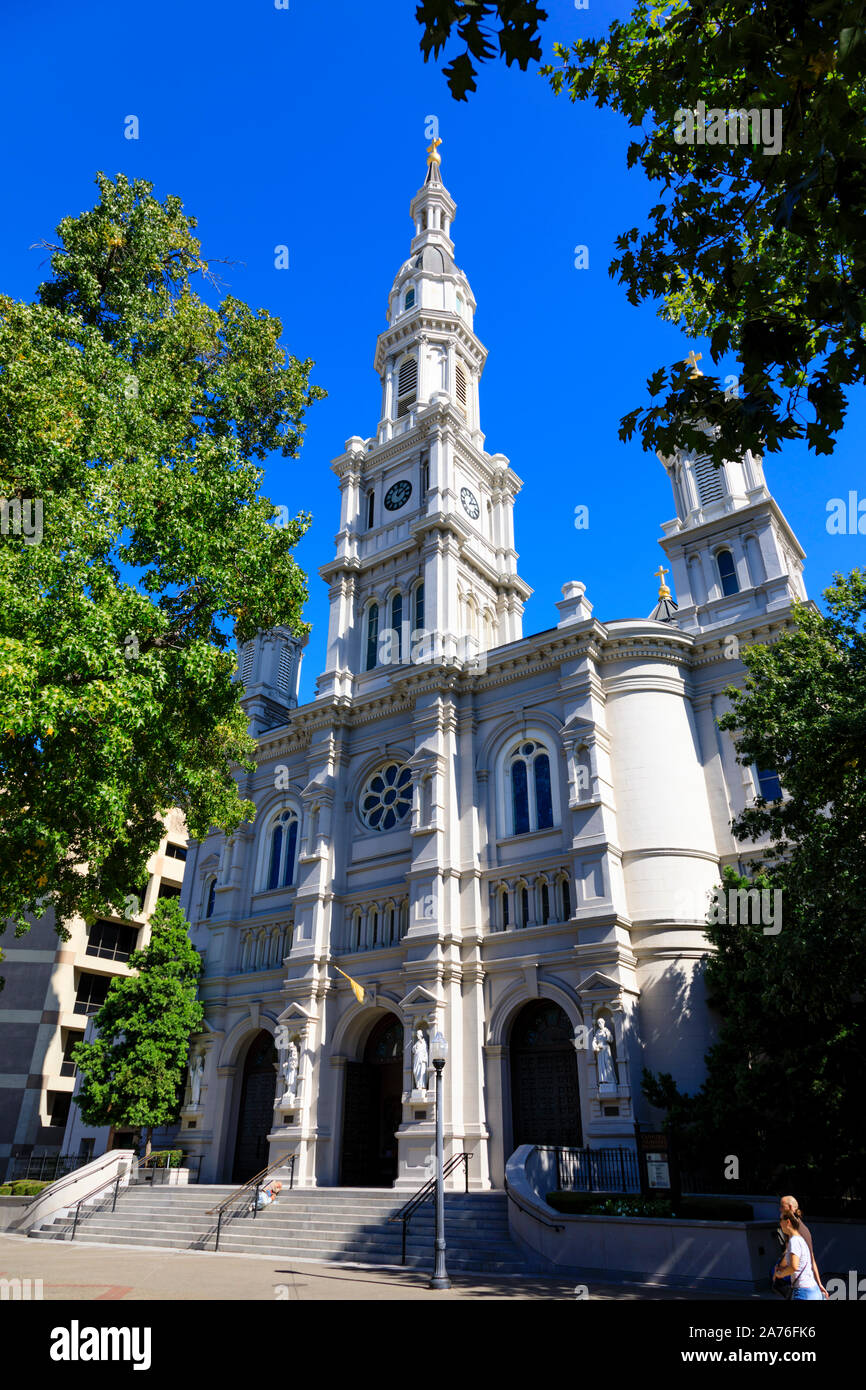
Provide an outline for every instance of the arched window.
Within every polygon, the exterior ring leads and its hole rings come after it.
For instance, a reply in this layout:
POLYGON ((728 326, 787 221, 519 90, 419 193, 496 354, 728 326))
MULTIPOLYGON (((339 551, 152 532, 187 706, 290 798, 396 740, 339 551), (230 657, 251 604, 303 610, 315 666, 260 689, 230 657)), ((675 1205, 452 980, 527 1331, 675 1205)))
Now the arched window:
POLYGON ((456 381, 456 393, 458 401, 463 410, 466 415, 467 399, 467 380, 464 368, 458 363, 456 367, 455 377, 456 381))
POLYGON ((211 918, 215 908, 216 877, 211 877, 206 887, 205 902, 205 918, 211 918))
POLYGON ((412 357, 406 357, 399 367, 397 392, 398 398, 398 407, 397 412, 398 418, 407 413, 409 408, 416 398, 418 373, 417 360, 412 357))
POLYGON ((464 302, 462 296, 458 293, 456 297, 456 310, 458 315, 463 316, 464 306, 464 302))
POLYGON ((518 835, 549 828, 554 825, 552 797, 550 760, 546 748, 534 740, 528 739, 521 742, 513 751, 509 760, 508 770, 511 792, 511 834, 518 835))
POLYGON ((756 769, 760 796, 768 801, 776 801, 782 799, 782 790, 779 776, 775 771, 756 769))
POLYGON ((420 471, 420 494, 423 499, 429 490, 429 461, 425 458, 421 460, 420 471))
POLYGON ((393 596, 391 603, 391 627, 396 636, 396 660, 398 664, 402 662, 403 658, 402 632, 403 616, 403 599, 402 594, 398 593, 393 596))
POLYGON ((415 586, 413 598, 414 600, 414 607, 413 624, 414 630, 424 630, 425 608, 424 581, 422 581, 415 586))
POLYGON ((740 592, 736 574, 734 558, 730 550, 723 549, 716 555, 716 561, 723 594, 727 596, 740 592))
POLYGON ((267 890, 273 890, 280 887, 289 887, 294 881, 295 867, 298 833, 298 818, 295 812, 287 809, 280 813, 272 827, 268 853, 267 890))
POLYGON ((562 877, 560 884, 560 890, 562 906, 562 915, 561 920, 565 922, 569 921, 571 917, 571 897, 569 883, 567 877, 562 877))
POLYGON ((367 518, 367 523, 368 529, 372 528, 374 524, 375 496, 375 491, 371 490, 368 494, 367 503, 367 509, 368 513, 367 518))
POLYGON ((546 881, 542 881, 541 886, 541 920, 542 924, 547 925, 550 921, 550 903, 549 888, 546 881))
POLYGON ((404 310, 407 310, 415 306, 416 291, 414 287, 410 287, 406 292, 404 300, 404 310))
POLYGON ((379 605, 374 603, 369 606, 367 617, 366 656, 365 669, 369 671, 377 665, 378 645, 379 615, 379 605))

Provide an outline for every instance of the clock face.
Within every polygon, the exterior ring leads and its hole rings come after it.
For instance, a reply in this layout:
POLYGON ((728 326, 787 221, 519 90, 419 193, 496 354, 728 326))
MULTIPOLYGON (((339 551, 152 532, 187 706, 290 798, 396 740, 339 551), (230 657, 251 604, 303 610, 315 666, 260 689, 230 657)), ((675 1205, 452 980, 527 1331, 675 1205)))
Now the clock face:
POLYGON ((403 507, 410 497, 412 492, 412 483, 407 479, 397 481, 391 486, 385 495, 384 502, 385 508, 391 511, 396 511, 403 507))
POLYGON ((479 504, 476 497, 468 487, 462 487, 460 495, 461 501, 464 508, 468 515, 474 520, 478 518, 479 514, 479 504))

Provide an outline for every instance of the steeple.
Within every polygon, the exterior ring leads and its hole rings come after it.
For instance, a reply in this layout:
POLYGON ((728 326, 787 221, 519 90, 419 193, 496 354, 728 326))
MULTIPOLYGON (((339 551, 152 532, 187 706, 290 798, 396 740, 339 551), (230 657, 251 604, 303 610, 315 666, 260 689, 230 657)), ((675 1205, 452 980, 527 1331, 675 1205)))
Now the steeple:
POLYGON ((341 483, 342 509, 336 559, 319 571, 330 586, 331 604, 327 666, 318 684, 318 694, 346 697, 392 679, 395 666, 408 668, 446 661, 472 666, 483 651, 521 638, 523 606, 531 591, 516 574, 512 503, 522 484, 503 454, 487 454, 480 425, 479 384, 487 354, 473 327, 476 304, 466 275, 456 266, 451 230, 457 207, 441 179, 440 140, 428 146, 425 180, 409 204, 414 230, 407 258, 398 271, 389 294, 386 327, 378 337, 374 363, 381 385, 381 414, 374 437, 353 436, 332 466, 341 483))
POLYGON ((679 608, 672 620, 683 629, 696 632, 736 623, 788 607, 793 600, 806 598, 802 575, 803 552, 788 522, 766 485, 761 458, 747 450, 741 462, 727 461, 717 470, 707 455, 679 449, 671 458, 659 456, 672 482, 677 518, 663 524, 661 544, 672 570, 679 608))
POLYGON ((466 275, 456 266, 451 231, 457 207, 441 179, 441 159, 438 136, 428 146, 426 179, 409 205, 414 228, 409 257, 400 267, 389 294, 386 331, 378 339, 375 365, 382 381, 382 413, 377 436, 379 443, 401 432, 396 423, 415 415, 418 406, 430 402, 441 392, 454 401, 468 423, 476 444, 484 444, 479 422, 478 387, 487 352, 472 331, 476 304, 466 275))

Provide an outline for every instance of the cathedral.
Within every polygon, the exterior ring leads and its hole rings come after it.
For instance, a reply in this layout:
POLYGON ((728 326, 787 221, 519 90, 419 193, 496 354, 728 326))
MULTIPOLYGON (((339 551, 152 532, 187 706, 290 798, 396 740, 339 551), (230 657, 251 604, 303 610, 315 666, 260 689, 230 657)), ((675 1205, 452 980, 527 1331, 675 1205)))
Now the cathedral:
POLYGON ((471 1189, 502 1188, 507 1159, 520 1143, 634 1148, 637 1123, 657 1120, 640 1094, 642 1068, 670 1072, 685 1090, 699 1086, 714 1024, 702 994, 703 922, 723 865, 744 863, 729 823, 755 795, 779 795, 774 770, 742 767, 716 721, 727 706, 723 690, 743 679, 740 644, 770 641, 789 624, 792 604, 803 598, 802 550, 767 487, 758 457, 715 470, 706 458, 682 452, 661 461, 673 491, 675 517, 662 525, 659 604, 648 618, 596 619, 583 582, 565 582, 549 627, 526 637, 522 613, 531 589, 518 572, 513 509, 522 484, 504 455, 485 451, 478 398, 487 351, 474 331, 474 293, 453 255, 454 202, 444 185, 435 141, 423 184, 409 206, 415 234, 392 286, 374 363, 381 382, 381 417, 372 437, 352 436, 332 465, 341 498, 335 557, 320 569, 331 599, 326 664, 311 703, 297 703, 302 644, 284 629, 263 632, 237 654, 243 701, 257 745, 256 770, 238 779, 258 814, 228 839, 216 833, 190 848, 182 899, 203 964, 204 1030, 194 1038, 178 1143, 200 1159, 203 1182, 242 1182, 278 1158, 294 1156, 295 1185, 417 1188, 430 1176, 436 1112, 428 1048, 437 1032, 448 1042, 442 1105, 446 1155, 467 1154, 471 1189))

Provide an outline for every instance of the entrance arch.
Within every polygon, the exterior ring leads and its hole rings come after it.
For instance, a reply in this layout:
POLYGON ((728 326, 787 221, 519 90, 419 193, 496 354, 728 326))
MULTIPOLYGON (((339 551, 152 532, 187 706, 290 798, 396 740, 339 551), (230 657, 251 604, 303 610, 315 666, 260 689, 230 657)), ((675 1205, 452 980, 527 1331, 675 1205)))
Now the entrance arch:
POLYGON ((402 1119, 403 1062, 403 1025, 395 1015, 388 1013, 373 1025, 364 1048, 362 1061, 347 1061, 344 1096, 341 1185, 364 1187, 392 1187, 397 1175, 398 1159, 396 1132, 402 1119))
POLYGON ((522 1144, 541 1144, 579 1147, 582 1141, 577 1063, 571 1023, 561 1007, 549 999, 538 999, 526 1004, 519 1012, 512 1026, 509 1045, 511 1077, 513 1144, 515 1149, 522 1144))
POLYGON ((277 1056, 273 1035, 264 1029, 254 1037, 248 1048, 244 1064, 232 1179, 236 1183, 243 1183, 266 1167, 268 1162, 268 1149, 267 1136, 273 1126, 273 1110, 275 1097, 277 1056))

